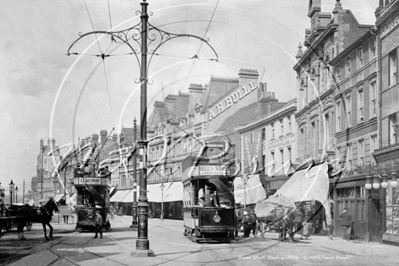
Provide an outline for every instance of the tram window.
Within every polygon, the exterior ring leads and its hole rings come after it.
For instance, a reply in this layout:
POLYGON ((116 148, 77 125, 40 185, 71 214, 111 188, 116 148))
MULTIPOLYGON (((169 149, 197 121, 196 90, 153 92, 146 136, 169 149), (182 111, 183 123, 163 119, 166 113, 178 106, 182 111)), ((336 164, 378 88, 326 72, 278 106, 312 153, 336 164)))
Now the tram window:
POLYGON ((77 205, 81 206, 90 207, 103 206, 108 204, 109 202, 109 195, 110 194, 106 193, 106 188, 102 187, 91 187, 89 188, 77 188, 78 195, 77 200, 77 205))
POLYGON ((215 190, 218 204, 221 207, 228 207, 226 208, 234 207, 234 198, 233 187, 233 183, 226 179, 213 179, 215 180, 210 180, 210 183, 217 189, 215 190))

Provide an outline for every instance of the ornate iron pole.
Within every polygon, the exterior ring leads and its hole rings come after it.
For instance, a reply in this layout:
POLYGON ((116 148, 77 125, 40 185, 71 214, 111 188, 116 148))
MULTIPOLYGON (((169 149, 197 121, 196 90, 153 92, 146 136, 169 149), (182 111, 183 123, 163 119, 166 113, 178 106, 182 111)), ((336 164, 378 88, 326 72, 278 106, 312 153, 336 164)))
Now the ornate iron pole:
MULTIPOLYGON (((170 40, 181 37, 190 37, 198 39, 205 43, 216 55, 216 59, 208 59, 213 61, 217 61, 218 57, 216 52, 212 46, 203 38, 189 34, 176 34, 167 32, 157 28, 149 23, 147 9, 148 3, 144 0, 141 4, 140 22, 134 26, 125 30, 117 31, 95 31, 83 34, 79 33, 80 37, 68 48, 67 55, 79 55, 79 53, 71 52, 71 48, 79 41, 83 38, 89 35, 111 35, 113 41, 126 44, 135 56, 140 67, 140 77, 139 81, 141 85, 140 116, 140 139, 136 144, 141 155, 140 168, 140 177, 139 181, 140 189, 137 208, 138 214, 138 235, 136 243, 136 251, 132 252, 131 256, 154 256, 154 252, 149 249, 148 230, 148 213, 147 184, 147 168, 146 163, 148 139, 147 138, 147 96, 148 68, 153 57, 161 46, 170 40), (152 44, 156 48, 149 50, 148 46, 152 44), (139 49, 133 48, 137 45, 141 48, 139 49), (147 62, 147 54, 151 56, 147 62), (138 55, 142 55, 140 59, 138 55)), ((102 52, 98 56, 105 60, 109 55, 102 52)), ((199 59, 198 55, 194 55, 192 59, 199 59)))
MULTIPOLYGON (((137 227, 137 156, 136 158, 137 154, 136 151, 132 156, 134 157, 132 158, 133 162, 133 205, 132 224, 130 227, 137 227)), ((134 139, 135 144, 137 140, 137 127, 136 118, 134 118, 133 124, 135 125, 133 127, 134 139)))

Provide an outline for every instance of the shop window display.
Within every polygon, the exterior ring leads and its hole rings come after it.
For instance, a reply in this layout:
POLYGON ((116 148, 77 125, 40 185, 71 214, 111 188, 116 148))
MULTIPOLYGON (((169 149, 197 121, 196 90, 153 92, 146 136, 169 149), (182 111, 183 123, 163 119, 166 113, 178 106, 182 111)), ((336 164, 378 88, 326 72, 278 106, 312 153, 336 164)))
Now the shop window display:
POLYGON ((399 189, 398 187, 392 188, 390 185, 387 189, 386 198, 386 233, 390 234, 394 234, 398 235, 399 233, 399 189))

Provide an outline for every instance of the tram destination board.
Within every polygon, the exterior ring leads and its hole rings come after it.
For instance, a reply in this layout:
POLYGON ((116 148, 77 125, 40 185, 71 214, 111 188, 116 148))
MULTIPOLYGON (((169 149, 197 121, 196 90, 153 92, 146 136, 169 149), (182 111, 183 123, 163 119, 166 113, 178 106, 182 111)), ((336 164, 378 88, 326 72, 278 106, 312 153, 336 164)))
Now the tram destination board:
POLYGON ((89 177, 88 177, 81 177, 77 178, 74 178, 74 184, 77 185, 110 185, 110 182, 108 178, 89 177))

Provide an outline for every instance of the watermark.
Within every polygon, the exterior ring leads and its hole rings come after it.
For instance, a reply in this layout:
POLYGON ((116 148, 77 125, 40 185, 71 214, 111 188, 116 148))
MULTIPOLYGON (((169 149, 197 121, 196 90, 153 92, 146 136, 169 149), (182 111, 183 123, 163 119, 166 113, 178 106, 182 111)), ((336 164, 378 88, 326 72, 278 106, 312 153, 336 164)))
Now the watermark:
POLYGON ((238 259, 247 260, 267 260, 274 261, 295 260, 336 260, 345 261, 350 259, 354 256, 352 255, 323 255, 319 254, 321 255, 309 255, 307 256, 289 255, 284 256, 280 255, 249 255, 247 256, 239 255, 238 259))

